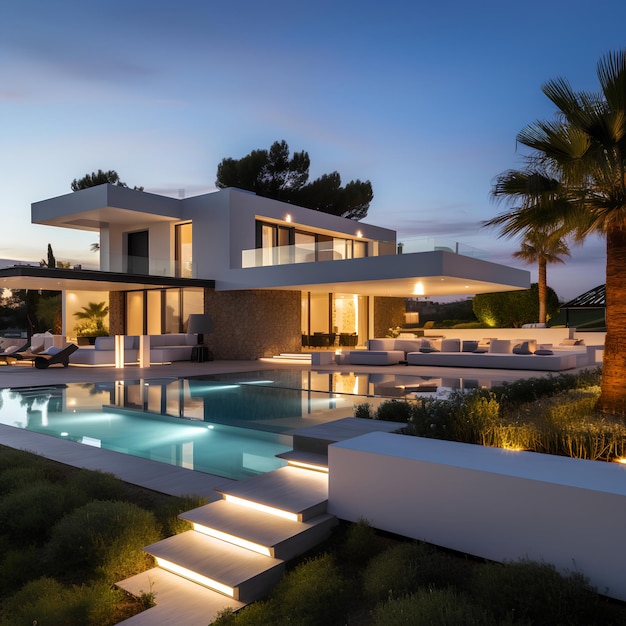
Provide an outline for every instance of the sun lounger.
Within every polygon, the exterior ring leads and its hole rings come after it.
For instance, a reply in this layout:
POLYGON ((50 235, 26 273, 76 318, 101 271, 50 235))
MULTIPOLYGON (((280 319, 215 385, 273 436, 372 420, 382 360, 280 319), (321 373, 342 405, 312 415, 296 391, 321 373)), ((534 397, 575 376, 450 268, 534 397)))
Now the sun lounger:
POLYGON ((0 361, 8 364, 17 360, 20 360, 21 355, 25 353, 29 346, 28 342, 25 344, 10 350, 0 353, 0 361))
POLYGON ((74 344, 69 344, 65 347, 57 352, 52 348, 47 349, 53 353, 34 354, 26 352, 15 355, 15 360, 33 362, 35 367, 39 369, 45 369, 54 364, 61 364, 65 367, 68 367, 70 355, 78 349, 78 346, 74 344))

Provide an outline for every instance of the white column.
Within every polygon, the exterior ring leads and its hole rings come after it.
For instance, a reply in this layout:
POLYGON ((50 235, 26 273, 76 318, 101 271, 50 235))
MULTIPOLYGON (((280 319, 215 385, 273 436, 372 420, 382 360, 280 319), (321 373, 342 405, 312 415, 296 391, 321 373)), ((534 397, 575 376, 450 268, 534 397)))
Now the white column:
POLYGON ((124 368, 125 359, 124 356, 124 343, 125 335, 115 335, 115 368, 124 368))
POLYGON ((141 335, 139 338, 139 348, 138 359, 140 368, 150 367, 150 335, 141 335))

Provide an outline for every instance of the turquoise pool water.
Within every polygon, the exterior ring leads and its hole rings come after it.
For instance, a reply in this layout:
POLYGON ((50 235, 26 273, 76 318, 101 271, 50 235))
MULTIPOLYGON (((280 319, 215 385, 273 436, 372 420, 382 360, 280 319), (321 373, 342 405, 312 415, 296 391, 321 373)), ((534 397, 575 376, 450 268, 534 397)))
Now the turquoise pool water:
POLYGON ((291 432, 295 429, 352 416, 355 405, 367 402, 374 405, 388 397, 411 397, 421 393, 434 393, 446 386, 475 385, 478 381, 453 381, 427 377, 296 370, 268 370, 262 371, 191 378, 134 379, 107 383, 90 383, 0 390, 0 423, 82 443, 234 479, 238 479, 279 468, 285 463, 275 455, 291 449, 291 432))
POLYGON ((333 393, 312 391, 295 384, 297 379, 279 380, 264 372, 231 377, 227 380, 170 378, 120 381, 109 383, 90 383, 0 390, 0 423, 89 445, 234 479, 240 479, 279 468, 286 463, 275 456, 291 449, 291 431, 297 428, 352 415, 354 398, 333 393))

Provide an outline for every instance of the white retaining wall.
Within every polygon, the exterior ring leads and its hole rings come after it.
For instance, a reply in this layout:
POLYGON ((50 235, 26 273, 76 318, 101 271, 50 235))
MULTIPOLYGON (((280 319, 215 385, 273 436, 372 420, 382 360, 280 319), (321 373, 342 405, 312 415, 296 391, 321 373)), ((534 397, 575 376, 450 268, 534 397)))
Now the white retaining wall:
POLYGON ((581 571, 601 593, 626 601, 626 540, 626 465, 582 460, 528 452, 517 452, 466 444, 383 433, 372 433, 329 446, 329 511, 344 520, 355 521, 365 518, 373 527, 500 562, 524 558, 551 563, 561 572, 581 571))

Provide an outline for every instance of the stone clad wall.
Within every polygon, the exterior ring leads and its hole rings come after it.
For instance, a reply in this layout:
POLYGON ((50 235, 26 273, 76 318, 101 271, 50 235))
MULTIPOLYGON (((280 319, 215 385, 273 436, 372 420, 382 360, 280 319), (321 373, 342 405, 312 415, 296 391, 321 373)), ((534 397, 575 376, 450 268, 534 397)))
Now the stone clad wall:
POLYGON ((112 336, 117 335, 121 335, 125 333, 125 302, 126 292, 109 292, 109 334, 112 336))
POLYGON ((405 313, 406 307, 404 298, 390 297, 374 297, 374 333, 373 337, 383 337, 387 336, 389 329, 404 325, 405 319, 405 313))
POLYGON ((215 332, 206 338, 216 360, 247 360, 273 356, 285 352, 301 352, 301 293, 297 291, 267 290, 254 290, 217 292, 212 289, 205 289, 205 312, 213 317, 215 332))

